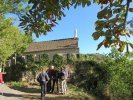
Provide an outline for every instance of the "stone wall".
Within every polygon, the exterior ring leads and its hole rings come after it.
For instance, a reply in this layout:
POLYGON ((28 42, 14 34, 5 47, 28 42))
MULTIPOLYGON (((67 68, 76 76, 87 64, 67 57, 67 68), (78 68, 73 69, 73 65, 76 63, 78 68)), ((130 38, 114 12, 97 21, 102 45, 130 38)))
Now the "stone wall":
POLYGON ((44 54, 44 53, 48 54, 50 59, 54 58, 53 57, 53 55, 58 54, 66 55, 67 54, 79 54, 79 48, 74 49, 76 48, 71 48, 69 49, 64 49, 56 50, 46 51, 36 52, 26 53, 25 55, 29 54, 38 55, 44 54))
MULTIPOLYGON (((39 75, 40 71, 26 71, 22 72, 22 78, 21 76, 20 81, 24 81, 30 83, 30 84, 37 83, 37 76, 39 75)), ((71 77, 73 77, 71 75, 73 74, 73 70, 74 66, 72 65, 66 64, 68 65, 65 65, 67 68, 71 77)))
POLYGON ((30 83, 36 83, 38 81, 36 80, 39 73, 39 71, 24 71, 26 72, 22 72, 22 76, 20 81, 24 81, 30 83))

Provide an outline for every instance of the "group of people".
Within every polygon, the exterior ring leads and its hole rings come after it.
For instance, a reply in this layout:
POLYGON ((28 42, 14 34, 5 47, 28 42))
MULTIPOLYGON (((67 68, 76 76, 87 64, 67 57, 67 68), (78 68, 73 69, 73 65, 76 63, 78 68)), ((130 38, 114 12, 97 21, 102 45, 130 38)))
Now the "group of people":
POLYGON ((47 92, 48 93, 55 93, 55 85, 56 87, 56 93, 61 94, 66 94, 67 90, 67 80, 69 76, 69 73, 67 69, 68 68, 62 67, 59 69, 54 68, 54 66, 50 66, 49 69, 43 68, 42 66, 41 71, 37 77, 37 81, 40 83, 41 89, 41 97, 45 96, 47 92))

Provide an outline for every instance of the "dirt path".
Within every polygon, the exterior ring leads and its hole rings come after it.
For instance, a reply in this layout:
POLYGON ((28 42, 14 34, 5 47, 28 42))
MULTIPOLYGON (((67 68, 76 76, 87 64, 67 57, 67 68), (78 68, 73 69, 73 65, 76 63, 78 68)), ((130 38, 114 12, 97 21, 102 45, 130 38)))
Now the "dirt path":
POLYGON ((75 96, 71 96, 69 93, 69 95, 65 95, 51 94, 45 94, 47 95, 43 98, 40 97, 40 92, 39 94, 40 89, 38 88, 32 88, 34 87, 28 88, 22 88, 10 87, 5 84, 4 83, 1 87, 0 85, 0 100, 2 100, 2 96, 3 98, 3 100, 92 100, 88 98, 83 98, 79 96, 80 97, 75 96), (2 89, 3 91, 3 97, 2 94, 2 89))
POLYGON ((1 99, 6 100, 23 100, 23 98, 21 94, 25 94, 25 93, 12 89, 7 86, 8 85, 3 84, 1 85, 0 86, 0 100, 3 100, 1 99), (2 95, 3 92, 3 97, 2 95))

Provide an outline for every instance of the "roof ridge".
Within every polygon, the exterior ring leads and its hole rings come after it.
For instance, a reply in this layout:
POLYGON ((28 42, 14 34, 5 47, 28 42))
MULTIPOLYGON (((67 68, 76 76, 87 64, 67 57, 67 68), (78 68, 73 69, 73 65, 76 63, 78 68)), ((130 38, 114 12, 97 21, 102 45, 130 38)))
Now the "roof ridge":
POLYGON ((40 52, 48 50, 53 50, 57 49, 55 50, 65 49, 65 50, 70 48, 74 48, 72 49, 76 48, 74 49, 78 48, 78 38, 65 38, 65 39, 51 40, 47 41, 35 42, 31 43, 27 49, 26 48, 26 52, 32 52, 36 51, 40 52))
POLYGON ((52 40, 45 41, 35 42, 32 43, 41 43, 45 42, 58 41, 66 40, 75 39, 79 39, 77 38, 66 38, 62 39, 52 40))

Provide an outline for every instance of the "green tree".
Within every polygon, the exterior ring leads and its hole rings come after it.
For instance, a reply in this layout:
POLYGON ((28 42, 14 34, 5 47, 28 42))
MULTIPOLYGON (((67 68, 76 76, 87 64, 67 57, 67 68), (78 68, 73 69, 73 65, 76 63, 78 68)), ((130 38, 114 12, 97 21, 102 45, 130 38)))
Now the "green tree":
POLYGON ((75 67, 75 72, 72 81, 75 85, 84 88, 87 92, 91 93, 90 92, 98 96, 102 99, 103 99, 103 96, 112 96, 112 99, 115 100, 119 100, 123 99, 126 100, 130 100, 132 99, 133 85, 133 77, 132 79, 133 73, 132 74, 133 68, 133 66, 132 68, 133 62, 133 58, 132 60, 133 55, 132 53, 128 53, 122 54, 116 49, 113 48, 111 52, 108 56, 109 57, 104 57, 102 61, 99 62, 99 59, 92 60, 80 61, 76 62, 75 67))
POLYGON ((110 57, 106 59, 105 60, 101 65, 105 67, 103 67, 107 72, 106 78, 108 79, 108 83, 107 83, 109 87, 110 93, 113 97, 113 98, 118 99, 128 99, 130 100, 132 97, 133 86, 132 85, 133 80, 132 76, 133 66, 132 68, 133 62, 132 57, 132 53, 127 54, 129 53, 122 54, 117 50, 113 48, 111 53, 108 56, 110 57))
POLYGON ((28 36, 23 36, 25 35, 21 32, 20 32, 18 28, 13 26, 11 21, 13 20, 9 19, 5 19, 4 15, 8 13, 12 13, 16 14, 20 16, 22 14, 27 12, 30 7, 28 4, 24 4, 29 0, 0 0, 0 62, 1 64, 6 62, 6 59, 12 55, 14 53, 22 52, 27 46, 27 43, 30 42, 31 42, 31 37, 27 35, 28 36), (15 36, 16 38, 13 37, 15 36))
POLYGON ((13 13, 18 15, 26 13, 30 7, 31 6, 27 4, 28 0, 0 0, 0 16, 5 14, 8 13, 13 13))
POLYGON ((36 36, 40 36, 42 33, 45 34, 49 31, 52 31, 52 26, 53 28, 56 24, 57 26, 57 21, 60 20, 65 16, 64 9, 68 9, 69 10, 71 6, 74 6, 74 8, 78 8, 77 7, 82 5, 83 7, 91 5, 92 3, 96 3, 100 5, 101 5, 101 10, 97 15, 98 19, 95 23, 96 28, 94 29, 97 31, 92 34, 94 40, 98 40, 100 37, 104 37, 103 41, 99 44, 97 49, 98 49, 103 45, 107 48, 113 45, 114 46, 116 46, 118 50, 122 52, 126 46, 128 52, 129 45, 130 46, 133 48, 133 44, 128 42, 127 39, 127 37, 131 37, 132 33, 132 31, 128 29, 126 29, 126 25, 129 24, 130 24, 131 28, 133 27, 133 22, 132 20, 127 22, 127 17, 129 12, 133 13, 133 8, 131 8, 131 4, 132 0, 126 0, 128 1, 122 0, 93 0, 93 2, 91 2, 91 0, 45 0, 38 0, 40 1, 34 0, 0 0, 0 17, 5 14, 8 13, 14 13, 18 15, 20 19, 21 23, 20 24, 27 34, 31 34, 30 35, 35 32, 36 36), (126 37, 126 40, 122 40, 122 37, 126 37))
POLYGON ((26 47, 27 49, 28 44, 32 42, 32 40, 31 36, 27 36, 29 35, 25 36, 22 32, 20 32, 18 28, 13 26, 11 23, 11 19, 6 19, 3 17, 1 17, 0 22, 0 63, 3 64, 1 63, 5 64, 6 60, 15 53, 22 53, 25 49, 26 47))
MULTIPOLYGON (((122 52, 126 45, 128 48, 129 44, 130 46, 133 45, 125 40, 122 40, 123 35, 126 38, 131 36, 132 32, 129 32, 128 28, 127 30, 126 28, 128 12, 133 12, 133 8, 130 7, 132 0, 93 0, 93 3, 97 3, 97 4, 101 5, 101 11, 97 13, 97 17, 98 19, 95 23, 96 28, 94 29, 97 31, 92 34, 94 40, 98 40, 100 37, 104 37, 102 42, 99 44, 97 49, 98 49, 103 45, 107 48, 113 45, 117 47, 119 51, 121 51, 122 52)), ((29 34, 35 33, 38 38, 41 34, 47 35, 46 34, 46 32, 51 31, 52 31, 52 27, 54 27, 57 23, 58 20, 60 20, 65 16, 64 9, 68 9, 69 10, 71 6, 74 6, 74 8, 78 8, 77 7, 82 5, 83 7, 88 6, 92 4, 91 0, 39 0, 41 1, 33 0, 29 0, 28 4, 30 4, 32 5, 30 10, 25 14, 21 16, 21 21, 20 26, 21 26, 25 29, 27 33, 31 33, 29 34)))
POLYGON ((74 64, 77 59, 76 55, 74 54, 68 54, 67 57, 67 64, 74 64))
POLYGON ((42 54, 40 58, 41 67, 42 66, 48 66, 50 62, 49 57, 49 55, 47 54, 42 54))
POLYGON ((123 54, 118 51, 115 47, 112 47, 111 51, 108 55, 108 57, 112 58, 116 61, 119 62, 119 60, 121 60, 123 56, 123 54))
POLYGON ((26 65, 26 70, 29 70, 34 72, 36 70, 40 68, 40 62, 39 62, 35 60, 35 56, 31 54, 30 55, 26 55, 27 60, 26 65))
POLYGON ((54 66, 58 67, 59 68, 63 66, 64 64, 64 60, 63 56, 56 54, 53 56, 53 62, 54 66))
POLYGON ((73 76, 72 83, 73 81, 75 85, 79 87, 84 88, 88 93, 90 92, 96 95, 101 96, 103 94, 104 88, 106 84, 105 84, 107 80, 106 81, 107 77, 106 79, 107 73, 105 69, 103 69, 103 67, 98 63, 96 62, 98 61, 90 60, 91 61, 87 60, 85 61, 80 61, 76 62, 74 69, 75 68, 74 78, 73 76))

